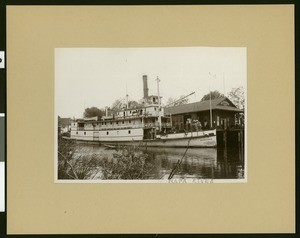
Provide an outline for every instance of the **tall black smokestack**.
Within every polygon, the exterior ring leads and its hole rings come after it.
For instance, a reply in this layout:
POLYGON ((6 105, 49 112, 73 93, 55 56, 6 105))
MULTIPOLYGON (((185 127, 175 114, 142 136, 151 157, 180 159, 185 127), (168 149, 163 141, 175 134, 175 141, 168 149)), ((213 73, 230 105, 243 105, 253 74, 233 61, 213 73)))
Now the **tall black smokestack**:
POLYGON ((143 86, 144 98, 147 98, 148 96, 148 89, 149 91, 148 87, 147 80, 147 75, 143 75, 143 86))

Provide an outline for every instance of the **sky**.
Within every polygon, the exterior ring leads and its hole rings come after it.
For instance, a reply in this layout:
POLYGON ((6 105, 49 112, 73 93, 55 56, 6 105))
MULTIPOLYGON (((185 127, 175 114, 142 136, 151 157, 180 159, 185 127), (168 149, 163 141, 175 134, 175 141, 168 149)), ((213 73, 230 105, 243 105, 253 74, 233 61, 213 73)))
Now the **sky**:
POLYGON ((245 47, 163 47, 150 48, 55 48, 55 106, 56 116, 82 118, 85 108, 94 106, 100 108, 111 105, 117 99, 126 99, 126 91, 130 100, 138 101, 143 98, 143 84, 142 75, 148 75, 148 81, 149 95, 157 95, 157 77, 161 80, 159 86, 160 95, 164 104, 170 98, 178 99, 182 96, 195 92, 189 99, 189 103, 198 101, 211 90, 217 90, 226 95, 233 88, 243 86, 246 92, 247 74, 247 51, 245 47))

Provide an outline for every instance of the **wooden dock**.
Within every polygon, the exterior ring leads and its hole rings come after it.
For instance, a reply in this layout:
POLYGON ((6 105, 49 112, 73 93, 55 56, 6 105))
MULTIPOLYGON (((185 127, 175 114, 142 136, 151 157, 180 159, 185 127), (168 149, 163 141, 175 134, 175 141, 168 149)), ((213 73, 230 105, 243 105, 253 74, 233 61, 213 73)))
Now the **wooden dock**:
POLYGON ((244 129, 228 129, 226 130, 217 130, 217 144, 218 148, 236 147, 243 148, 244 148, 244 139, 245 141, 244 134, 244 129))

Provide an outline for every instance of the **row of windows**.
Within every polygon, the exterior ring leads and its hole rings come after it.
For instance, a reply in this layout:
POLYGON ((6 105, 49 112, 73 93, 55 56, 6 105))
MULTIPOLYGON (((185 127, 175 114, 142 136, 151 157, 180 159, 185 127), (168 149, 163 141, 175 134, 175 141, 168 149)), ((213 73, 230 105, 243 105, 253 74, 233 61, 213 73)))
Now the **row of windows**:
MULTIPOLYGON (((131 134, 131 132, 132 131, 128 130, 128 134, 131 134)), ((107 130, 106 135, 109 135, 109 132, 107 130)), ((119 131, 117 131, 117 134, 119 134, 119 131)), ((84 135, 86 135, 86 132, 84 132, 84 135)), ((75 133, 78 135, 78 132, 75 133)))
MULTIPOLYGON (((107 125, 108 123, 109 122, 103 122, 99 123, 96 123, 96 125, 107 125)), ((116 125, 120 124, 118 123, 120 122, 116 121, 116 125)), ((113 125, 113 122, 111 122, 108 124, 113 125)), ((123 124, 126 122, 122 121, 122 125, 123 124)), ((129 120, 130 125, 131 124, 131 120, 129 120)), ((142 122, 142 119, 139 120, 142 122)), ((121 125, 121 122, 120 123, 121 125)))
MULTIPOLYGON (((102 122, 100 123, 96 123, 96 125, 113 125, 113 122, 108 122, 110 123, 106 122, 102 122)), ((93 124, 89 124, 86 126, 91 127, 92 127, 93 124)), ((132 122, 131 120, 128 121, 130 125, 132 122)), ((117 120, 115 124, 118 125, 119 123, 117 120)), ((144 120, 140 119, 140 123, 141 122, 144 120)), ((122 125, 123 124, 126 122, 122 121, 122 125)), ((73 125, 75 126, 77 124, 74 123, 73 125)), ((84 126, 80 126, 78 127, 82 127, 84 126)), ((121 125, 121 122, 120 123, 121 125)))
MULTIPOLYGON (((140 115, 141 114, 145 111, 141 110, 135 110, 133 111, 129 111, 129 114, 135 113, 139 113, 137 112, 140 111, 140 115)), ((117 112, 117 114, 118 116, 122 114, 125 116, 125 111, 121 112, 117 112)), ((157 107, 154 107, 155 112, 157 109, 157 107)))
MULTIPOLYGON (((84 132, 84 135, 86 135, 86 132, 84 132)), ((78 132, 75 133, 78 135, 78 132)))
MULTIPOLYGON (((130 114, 135 112, 136 113, 139 111, 141 112, 139 113, 143 113, 143 112, 142 108, 141 110, 137 110, 131 111, 130 109, 129 114, 130 114)), ((121 112, 117 112, 117 115, 121 115, 121 114, 125 115, 125 111, 121 112)))
MULTIPOLYGON (((128 134, 131 134, 131 132, 132 131, 128 130, 128 134)), ((109 132, 107 130, 106 134, 109 135, 109 132)), ((119 131, 117 131, 117 134, 119 134, 119 131)))

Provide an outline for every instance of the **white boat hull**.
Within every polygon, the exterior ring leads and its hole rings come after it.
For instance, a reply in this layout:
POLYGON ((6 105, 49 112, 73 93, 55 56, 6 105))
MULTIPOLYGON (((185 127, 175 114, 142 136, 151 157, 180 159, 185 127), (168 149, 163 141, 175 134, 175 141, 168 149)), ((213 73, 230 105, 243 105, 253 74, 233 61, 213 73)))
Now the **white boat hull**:
POLYGON ((181 133, 163 135, 158 138, 154 139, 142 139, 142 135, 140 138, 134 137, 129 138, 131 139, 126 139, 122 137, 119 138, 115 136, 113 139, 109 137, 103 140, 102 138, 94 138, 87 135, 80 137, 71 138, 78 141, 82 141, 94 143, 107 146, 112 146, 121 145, 119 146, 128 145, 133 145, 145 147, 163 147, 186 148, 187 146, 197 148, 217 147, 216 130, 210 130, 208 131, 181 133))
MULTIPOLYGON (((118 141, 99 141, 97 142, 101 145, 110 146, 117 146, 132 145, 144 147, 165 147, 184 148, 188 147, 199 148, 207 148, 216 147, 217 145, 216 135, 212 135, 214 136, 200 136, 171 139, 160 139, 146 140, 118 141)), ((97 143, 96 141, 90 140, 92 141, 84 140, 80 140, 78 141, 97 143)))
POLYGON ((154 140, 144 141, 141 144, 141 146, 158 147, 178 147, 180 148, 185 147, 190 147, 199 148, 204 147, 202 148, 212 147, 216 147, 217 145, 216 135, 212 136, 206 136, 190 137, 171 139, 158 139, 154 140))

